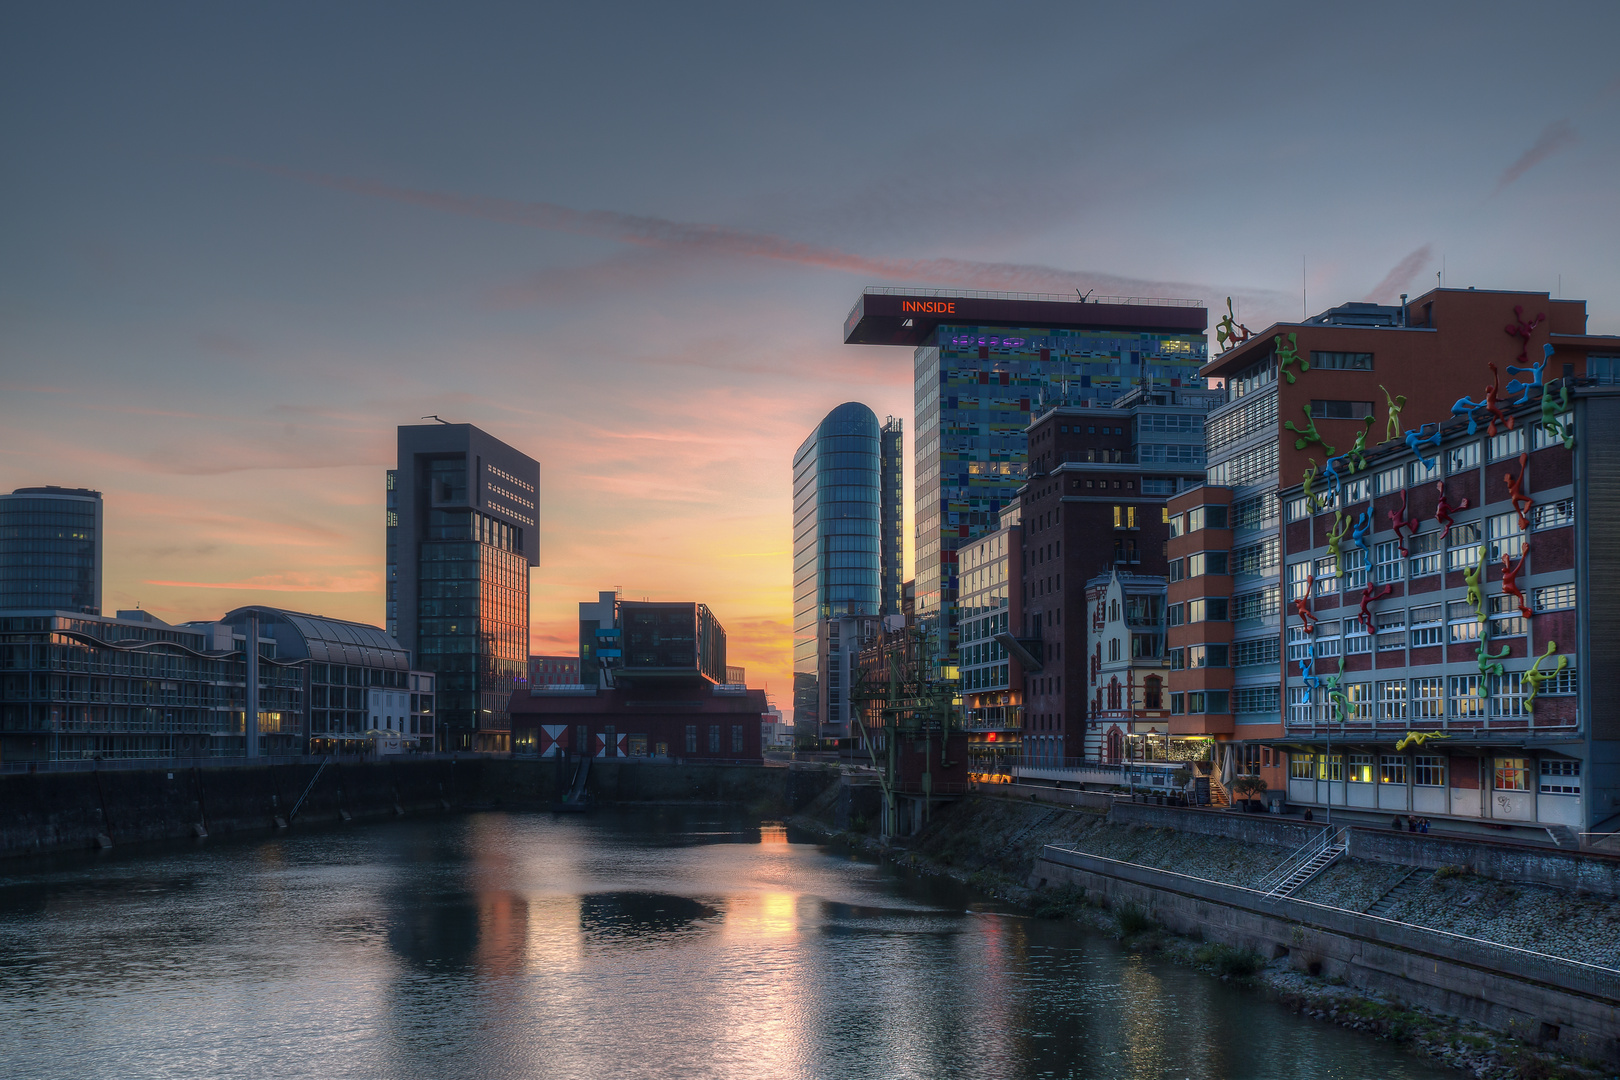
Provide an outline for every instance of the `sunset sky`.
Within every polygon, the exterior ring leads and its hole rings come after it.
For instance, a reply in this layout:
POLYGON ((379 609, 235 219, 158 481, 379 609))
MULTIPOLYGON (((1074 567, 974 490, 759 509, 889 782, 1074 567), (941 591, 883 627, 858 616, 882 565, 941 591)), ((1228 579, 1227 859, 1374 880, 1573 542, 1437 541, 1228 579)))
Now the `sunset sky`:
POLYGON ((600 590, 709 603, 729 631, 732 660, 785 704, 790 663, 790 457, 830 407, 851 399, 912 425, 910 352, 840 344, 842 321, 865 284, 1196 297, 1217 308, 1231 294, 1251 327, 1335 304, 1446 285, 1536 289, 1588 300, 1593 332, 1620 333, 1620 8, 1610 0, 1532 17, 1525 5, 770 5, 7 4, 0 22, 0 489, 54 482, 106 494, 105 609, 140 605, 169 620, 208 618, 250 601, 381 623, 384 471, 394 458, 394 426, 432 414, 482 427, 541 461, 542 562, 533 575, 533 652, 574 652, 576 603, 600 590))

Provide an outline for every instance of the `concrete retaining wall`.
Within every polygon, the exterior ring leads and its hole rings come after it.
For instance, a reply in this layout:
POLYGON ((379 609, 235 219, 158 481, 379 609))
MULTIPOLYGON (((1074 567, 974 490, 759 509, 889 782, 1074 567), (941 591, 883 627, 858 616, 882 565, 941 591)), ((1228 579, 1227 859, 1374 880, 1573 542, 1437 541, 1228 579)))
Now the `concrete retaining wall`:
POLYGON ((1326 826, 1268 814, 1252 814, 1193 809, 1132 802, 1128 800, 1115 800, 1109 812, 1109 823, 1174 829, 1178 831, 1226 837, 1245 842, 1269 844, 1293 849, 1319 837, 1326 826))
POLYGON ((1592 894, 1620 898, 1620 856, 1527 846, 1484 839, 1461 839, 1440 835, 1382 830, 1356 827, 1350 830, 1348 853, 1353 858, 1433 869, 1449 865, 1462 867, 1479 876, 1508 881, 1535 883, 1592 894))
POLYGON ((1071 788, 1057 788, 1049 786, 1012 783, 1004 785, 987 785, 980 790, 983 794, 1058 805, 1074 806, 1094 810, 1106 811, 1120 801, 1114 795, 1071 788))
POLYGON ((1469 1019, 1578 1056, 1620 1063, 1620 972, 1297 900, 1266 902, 1256 891, 1048 846, 1031 877, 1031 886, 1074 883, 1110 907, 1126 902, 1138 903, 1171 931, 1259 951, 1271 957, 1288 956, 1296 967, 1390 995, 1406 1002, 1469 1019))

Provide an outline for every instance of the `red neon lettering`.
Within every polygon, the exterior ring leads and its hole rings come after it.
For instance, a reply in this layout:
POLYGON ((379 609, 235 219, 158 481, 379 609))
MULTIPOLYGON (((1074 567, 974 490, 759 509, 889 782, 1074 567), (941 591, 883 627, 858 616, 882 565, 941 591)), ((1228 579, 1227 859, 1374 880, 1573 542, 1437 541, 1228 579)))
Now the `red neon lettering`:
POLYGON ((954 302, 930 302, 902 301, 902 313, 926 313, 955 314, 954 307, 954 302))

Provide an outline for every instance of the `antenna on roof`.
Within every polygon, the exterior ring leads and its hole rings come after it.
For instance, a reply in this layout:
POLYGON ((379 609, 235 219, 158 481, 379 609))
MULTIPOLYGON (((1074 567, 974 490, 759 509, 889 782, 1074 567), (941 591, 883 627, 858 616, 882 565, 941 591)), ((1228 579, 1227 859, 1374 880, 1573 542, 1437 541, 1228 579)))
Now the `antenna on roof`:
POLYGON ((433 419, 442 424, 449 425, 452 423, 445 420, 436 414, 421 417, 421 419, 433 419))

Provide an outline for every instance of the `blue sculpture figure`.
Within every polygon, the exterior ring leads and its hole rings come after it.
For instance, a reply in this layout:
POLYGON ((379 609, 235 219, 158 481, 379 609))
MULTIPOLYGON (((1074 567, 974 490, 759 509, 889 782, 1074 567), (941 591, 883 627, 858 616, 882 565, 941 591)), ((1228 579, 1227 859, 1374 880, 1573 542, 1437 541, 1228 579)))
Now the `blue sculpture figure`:
POLYGON ((1315 673, 1315 641, 1312 637, 1307 643, 1306 655, 1300 659, 1301 681, 1309 688, 1314 690, 1320 688, 1323 680, 1315 673))
POLYGON ((1544 387, 1544 371, 1550 363, 1555 348, 1550 344, 1543 346, 1544 360, 1526 367, 1508 365, 1507 370, 1509 374, 1522 373, 1532 375, 1533 381, 1520 382, 1516 380, 1510 382, 1506 388, 1508 395, 1520 391, 1520 397, 1514 401, 1514 405, 1523 405, 1528 401, 1531 390, 1544 387))
POLYGON ((1373 514, 1370 504, 1362 515, 1358 518, 1352 532, 1353 543, 1367 553, 1370 559, 1371 551, 1367 536, 1373 531, 1373 514))
POLYGON ((1474 435, 1477 431, 1477 423, 1475 415, 1476 411, 1484 409, 1486 405, 1485 401, 1475 402, 1466 395, 1453 404, 1450 412, 1453 416, 1466 414, 1468 419, 1468 435, 1474 435))
POLYGON ((1440 424, 1423 424, 1418 430, 1407 430, 1404 439, 1409 448, 1424 465, 1426 469, 1435 469, 1438 463, 1437 458, 1433 459, 1424 458, 1419 447, 1430 444, 1438 449, 1443 441, 1440 429, 1440 424), (1422 432, 1431 426, 1436 429, 1431 436, 1424 437, 1422 432))
POLYGON ((1335 461, 1342 461, 1346 458, 1344 454, 1339 456, 1327 458, 1323 468, 1323 476, 1329 480, 1328 488, 1330 497, 1326 505, 1330 507, 1338 507, 1341 484, 1341 478, 1335 465, 1335 461))

